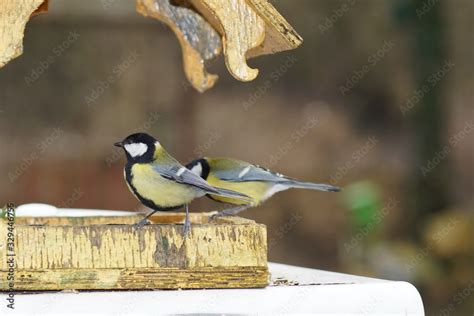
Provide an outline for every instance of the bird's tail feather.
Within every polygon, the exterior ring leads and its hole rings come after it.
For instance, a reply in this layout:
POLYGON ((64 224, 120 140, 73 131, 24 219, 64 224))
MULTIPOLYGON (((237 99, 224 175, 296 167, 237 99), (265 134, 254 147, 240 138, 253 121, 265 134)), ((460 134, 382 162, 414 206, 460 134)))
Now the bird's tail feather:
POLYGON ((313 183, 309 182, 291 181, 289 182, 284 182, 291 188, 296 188, 309 189, 322 191, 331 192, 337 192, 341 191, 341 188, 334 186, 326 184, 313 183))
POLYGON ((250 203, 253 201, 250 197, 244 194, 234 191, 221 188, 217 188, 213 187, 216 189, 217 193, 212 193, 223 197, 235 198, 245 202, 250 203))

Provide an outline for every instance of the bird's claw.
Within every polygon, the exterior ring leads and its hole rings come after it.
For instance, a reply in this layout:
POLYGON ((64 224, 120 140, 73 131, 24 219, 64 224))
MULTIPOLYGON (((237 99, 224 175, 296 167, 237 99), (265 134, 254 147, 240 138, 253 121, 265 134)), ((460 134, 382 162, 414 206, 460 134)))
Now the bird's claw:
POLYGON ((149 222, 148 219, 144 219, 139 222, 133 225, 134 230, 137 231, 141 229, 146 225, 150 223, 149 222))
POLYGON ((210 220, 212 221, 215 220, 220 217, 226 216, 227 215, 221 212, 218 212, 210 216, 210 220))
POLYGON ((226 216, 233 217, 237 215, 230 213, 226 212, 226 210, 222 210, 224 211, 219 211, 214 214, 210 216, 211 221, 214 220, 215 220, 221 217, 228 217, 226 216))

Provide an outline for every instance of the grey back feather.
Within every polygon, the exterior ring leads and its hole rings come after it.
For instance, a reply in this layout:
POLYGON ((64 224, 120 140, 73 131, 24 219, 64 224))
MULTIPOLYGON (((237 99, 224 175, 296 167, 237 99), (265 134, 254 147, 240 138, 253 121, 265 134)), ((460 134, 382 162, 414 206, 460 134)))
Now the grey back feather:
POLYGON ((273 172, 257 165, 254 165, 240 161, 235 161, 235 163, 227 164, 226 168, 217 168, 212 170, 215 176, 222 180, 233 182, 260 181, 265 181, 277 183, 282 182, 290 181, 294 180, 278 173, 273 172))
POLYGON ((292 178, 282 175, 283 174, 273 172, 265 168, 242 161, 223 158, 219 158, 217 163, 213 165, 212 172, 219 179, 231 182, 237 182, 260 181, 283 185, 289 188, 301 188, 325 191, 331 191, 336 192, 340 191, 340 188, 331 185, 306 182, 302 182, 292 178))

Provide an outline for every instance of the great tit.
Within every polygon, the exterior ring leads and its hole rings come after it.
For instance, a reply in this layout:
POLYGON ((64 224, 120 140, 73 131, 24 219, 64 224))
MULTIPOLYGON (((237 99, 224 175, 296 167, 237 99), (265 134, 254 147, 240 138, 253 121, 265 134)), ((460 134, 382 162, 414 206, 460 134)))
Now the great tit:
POLYGON ((184 207, 186 212, 186 216, 184 228, 184 232, 186 237, 190 227, 188 204, 194 199, 209 194, 216 196, 231 198, 237 200, 250 201, 249 197, 243 194, 213 187, 203 179, 183 166, 166 151, 156 139, 149 135, 144 133, 137 133, 127 137, 122 141, 116 143, 113 145, 123 148, 125 152, 127 160, 124 170, 124 177, 129 188, 136 198, 146 206, 153 210, 143 220, 136 224, 137 228, 140 228, 147 223, 147 219, 157 211, 166 211, 178 209, 184 207))
POLYGON ((188 164, 187 168, 204 179, 214 187, 235 191, 250 197, 253 200, 249 203, 232 197, 217 196, 213 194, 207 194, 210 198, 219 202, 236 205, 233 207, 222 211, 213 216, 234 215, 250 207, 254 207, 259 205, 278 192, 293 188, 299 188, 333 192, 337 192, 342 190, 338 187, 326 184, 319 184, 307 182, 301 182, 278 173, 273 172, 267 169, 243 161, 227 158, 208 158, 204 157, 193 161, 188 164))

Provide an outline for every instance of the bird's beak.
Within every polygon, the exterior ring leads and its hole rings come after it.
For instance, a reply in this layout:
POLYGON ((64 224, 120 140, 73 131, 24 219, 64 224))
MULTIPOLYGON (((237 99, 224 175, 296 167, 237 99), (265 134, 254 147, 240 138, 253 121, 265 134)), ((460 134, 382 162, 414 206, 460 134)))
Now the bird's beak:
POLYGON ((123 142, 118 142, 114 143, 114 146, 119 147, 123 147, 123 142))

